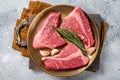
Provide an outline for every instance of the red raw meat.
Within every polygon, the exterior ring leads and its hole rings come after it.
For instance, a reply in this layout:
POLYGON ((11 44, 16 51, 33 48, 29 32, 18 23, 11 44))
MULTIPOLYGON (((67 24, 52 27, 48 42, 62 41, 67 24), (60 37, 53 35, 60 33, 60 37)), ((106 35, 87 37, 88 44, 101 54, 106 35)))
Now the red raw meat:
POLYGON ((60 21, 60 13, 58 12, 50 12, 48 16, 46 18, 42 24, 41 26, 40 24, 40 27, 35 34, 33 41, 33 47, 37 49, 43 48, 48 47, 46 48, 51 48, 52 49, 60 46, 65 44, 66 43, 64 39, 62 38, 61 37, 57 32, 58 31, 56 31, 51 27, 53 26, 57 26, 58 28, 60 21))
POLYGON ((79 48, 75 45, 73 43, 69 43, 68 45, 64 47, 60 53, 54 56, 47 57, 43 57, 42 59, 44 62, 46 69, 57 70, 68 69, 80 67, 85 65, 89 62, 89 58, 87 56, 83 55, 83 54, 79 48))
POLYGON ((72 32, 75 32, 83 41, 86 49, 87 49, 94 45, 94 41, 91 29, 89 22, 87 18, 84 13, 80 7, 75 7, 73 11, 66 17, 64 19, 61 25, 61 28, 65 28, 68 27, 74 31, 72 32))

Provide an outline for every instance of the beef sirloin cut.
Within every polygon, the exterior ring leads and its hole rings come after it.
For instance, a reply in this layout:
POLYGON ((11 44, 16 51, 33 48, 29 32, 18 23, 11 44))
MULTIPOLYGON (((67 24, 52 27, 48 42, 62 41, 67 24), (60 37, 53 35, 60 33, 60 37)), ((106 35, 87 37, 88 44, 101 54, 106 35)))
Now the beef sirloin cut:
POLYGON ((81 51, 77 46, 72 43, 70 43, 64 47, 60 53, 54 56, 47 57, 43 57, 42 59, 44 62, 46 68, 48 69, 55 70, 70 69, 86 65, 89 61, 89 58, 88 57, 83 55, 81 51))
POLYGON ((92 34, 91 28, 88 20, 84 13, 80 7, 75 7, 73 11, 66 17, 64 19, 61 25, 61 28, 65 28, 68 27, 73 30, 73 32, 77 33, 77 34, 83 41, 86 49, 87 49, 94 45, 94 40, 92 34))
POLYGON ((56 31, 51 27, 53 26, 57 26, 58 28, 60 21, 59 22, 60 18, 60 13, 58 12, 50 12, 43 22, 42 25, 41 24, 39 30, 37 30, 37 32, 35 34, 33 41, 33 47, 37 49, 44 48, 46 47, 49 48, 53 49, 54 48, 62 45, 65 44, 65 40, 61 38, 61 36, 56 32, 58 31, 56 31))

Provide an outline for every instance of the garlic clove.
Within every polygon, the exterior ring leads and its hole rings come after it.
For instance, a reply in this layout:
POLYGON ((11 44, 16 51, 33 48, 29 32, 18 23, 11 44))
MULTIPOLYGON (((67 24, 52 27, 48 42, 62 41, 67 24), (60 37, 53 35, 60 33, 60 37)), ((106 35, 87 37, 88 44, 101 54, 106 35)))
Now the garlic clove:
POLYGON ((89 47, 91 48, 87 49, 87 51, 91 56, 92 54, 96 49, 96 47, 89 47))
POLYGON ((58 53, 59 52, 61 51, 58 49, 54 49, 52 50, 51 51, 51 55, 54 55, 58 53))
POLYGON ((50 55, 50 51, 46 50, 39 50, 40 54, 45 57, 46 56, 50 55))

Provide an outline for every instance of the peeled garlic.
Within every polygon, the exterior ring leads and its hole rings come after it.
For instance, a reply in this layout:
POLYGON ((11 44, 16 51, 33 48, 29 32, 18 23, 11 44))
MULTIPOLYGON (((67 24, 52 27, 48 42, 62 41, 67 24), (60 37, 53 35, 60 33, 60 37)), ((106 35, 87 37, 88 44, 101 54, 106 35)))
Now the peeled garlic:
POLYGON ((60 50, 58 49, 54 49, 51 51, 51 55, 53 55, 57 54, 60 50))
POLYGON ((46 50, 39 50, 40 54, 45 57, 46 56, 50 55, 50 51, 46 50))
POLYGON ((96 49, 95 47, 94 47, 89 47, 91 48, 87 49, 87 51, 91 56, 92 54, 96 49))

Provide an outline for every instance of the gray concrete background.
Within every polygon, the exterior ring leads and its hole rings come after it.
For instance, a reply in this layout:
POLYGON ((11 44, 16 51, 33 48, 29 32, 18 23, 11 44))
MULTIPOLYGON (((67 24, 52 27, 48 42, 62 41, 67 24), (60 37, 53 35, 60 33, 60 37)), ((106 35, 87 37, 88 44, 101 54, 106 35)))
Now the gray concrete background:
POLYGON ((47 74, 43 72, 29 70, 28 65, 28 58, 26 58, 20 55, 20 52, 12 49, 11 46, 13 38, 13 32, 17 17, 18 18, 19 18, 23 8, 28 6, 28 4, 29 0, 0 0, 0 80, 120 80, 120 37, 120 0, 41 0, 47 2, 54 5, 55 4, 70 4, 78 6, 81 6, 86 12, 91 13, 100 13, 104 20, 108 22, 109 26, 106 36, 103 49, 102 51, 100 69, 98 72, 94 73, 85 71, 77 75, 69 77, 55 77, 47 74))

